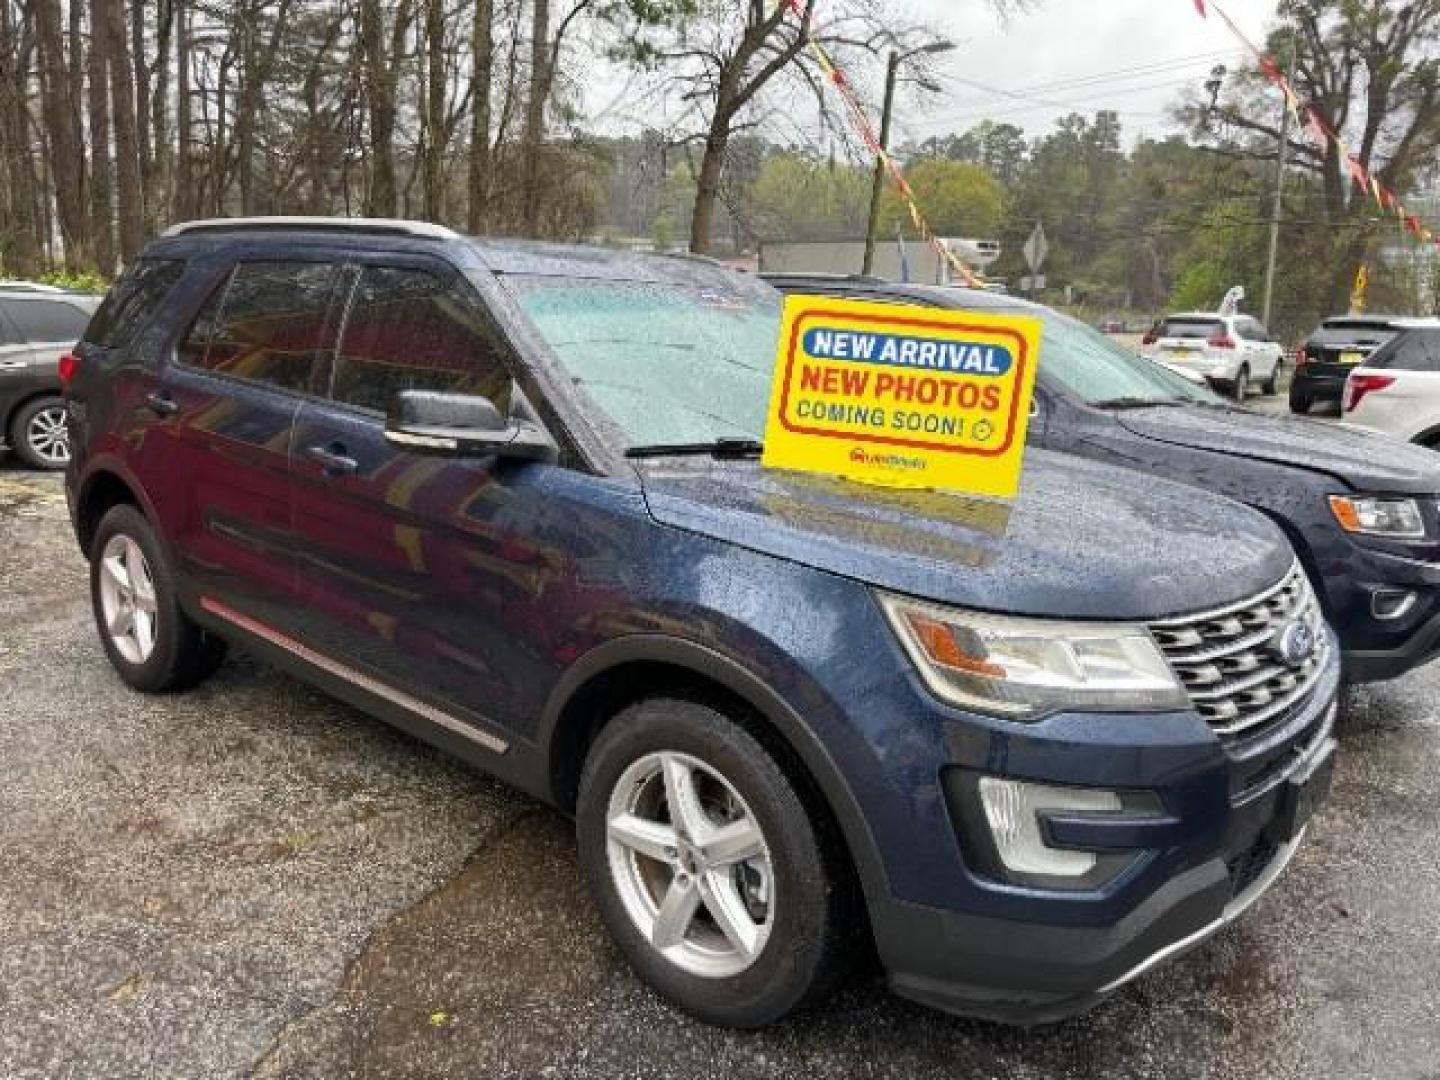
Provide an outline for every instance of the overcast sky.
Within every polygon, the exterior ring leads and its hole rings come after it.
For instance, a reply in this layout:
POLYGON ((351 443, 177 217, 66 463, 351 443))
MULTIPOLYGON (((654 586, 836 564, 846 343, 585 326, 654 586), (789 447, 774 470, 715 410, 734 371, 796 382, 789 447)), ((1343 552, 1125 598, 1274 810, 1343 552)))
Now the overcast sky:
MULTIPOLYGON (((986 118, 1020 125, 1031 137, 1046 132, 1057 118, 1075 110, 1087 114, 1106 108, 1119 111, 1128 144, 1142 135, 1161 135, 1166 129, 1166 116, 1187 86, 1200 88, 1214 65, 1238 66, 1246 58, 1241 45, 1218 18, 1200 19, 1191 0, 1019 0, 1022 10, 1001 21, 989 0, 895 0, 904 20, 924 25, 955 44, 955 50, 931 61, 942 92, 935 98, 902 90, 896 113, 895 144, 967 129, 986 118)), ((653 126, 664 129, 681 107, 678 101, 638 91, 633 75, 593 57, 586 97, 591 123, 599 130, 617 133, 653 126)), ((815 115, 805 100, 772 112, 768 133, 781 142, 802 141, 815 135, 815 115)), ((1274 16, 1275 0, 1226 0, 1226 8, 1251 38, 1260 44, 1274 16)), ((846 69, 877 114, 885 59, 875 56, 866 70, 846 69)))
MULTIPOLYGON (((964 129, 986 117, 1017 124, 1033 134, 1046 130, 1057 117, 1071 111, 1118 110, 1129 137, 1162 131, 1166 112, 1187 85, 1200 86, 1215 63, 1237 64, 1243 56, 1232 33, 1215 16, 1201 20, 1190 0, 1029 0, 1028 9, 1001 22, 983 0, 906 0, 915 15, 958 46, 955 53, 937 58, 943 96, 920 113, 912 99, 900 110, 902 139, 964 129)), ((1252 40, 1260 44, 1276 10, 1274 0, 1229 0, 1226 9, 1252 40)))

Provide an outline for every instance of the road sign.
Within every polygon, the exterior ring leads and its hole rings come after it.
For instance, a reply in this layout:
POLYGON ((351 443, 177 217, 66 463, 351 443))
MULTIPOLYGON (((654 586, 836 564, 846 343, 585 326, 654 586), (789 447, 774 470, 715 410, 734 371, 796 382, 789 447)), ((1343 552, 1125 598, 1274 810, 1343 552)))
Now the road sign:
POLYGON ((1022 251, 1028 266, 1032 273, 1038 272, 1048 255, 1048 243, 1041 223, 1037 221, 1035 227, 1023 247, 1022 251))

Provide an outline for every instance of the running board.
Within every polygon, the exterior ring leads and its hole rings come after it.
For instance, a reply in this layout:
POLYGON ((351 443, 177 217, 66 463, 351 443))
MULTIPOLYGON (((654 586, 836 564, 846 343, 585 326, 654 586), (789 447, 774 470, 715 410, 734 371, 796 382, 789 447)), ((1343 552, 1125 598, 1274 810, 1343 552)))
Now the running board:
POLYGON ((473 726, 435 707, 331 658, 249 616, 237 611, 210 597, 201 597, 200 606, 203 610, 327 673, 358 687, 430 722, 443 730, 481 746, 497 754, 504 754, 510 746, 507 742, 477 729, 473 726))

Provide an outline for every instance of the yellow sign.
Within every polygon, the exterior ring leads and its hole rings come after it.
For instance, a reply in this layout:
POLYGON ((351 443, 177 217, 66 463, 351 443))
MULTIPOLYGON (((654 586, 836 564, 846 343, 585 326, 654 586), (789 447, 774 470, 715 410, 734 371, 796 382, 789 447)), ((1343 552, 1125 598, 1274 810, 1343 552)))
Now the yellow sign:
POLYGON ((793 295, 787 298, 764 443, 763 463, 771 467, 831 474, 878 485, 952 490, 1008 498, 1017 492, 1039 353, 1041 326, 1038 319, 973 311, 957 311, 793 295))
POLYGON ((1369 281, 1368 269, 1362 262, 1357 270, 1351 296, 1351 312, 1357 314, 1364 313, 1369 281))

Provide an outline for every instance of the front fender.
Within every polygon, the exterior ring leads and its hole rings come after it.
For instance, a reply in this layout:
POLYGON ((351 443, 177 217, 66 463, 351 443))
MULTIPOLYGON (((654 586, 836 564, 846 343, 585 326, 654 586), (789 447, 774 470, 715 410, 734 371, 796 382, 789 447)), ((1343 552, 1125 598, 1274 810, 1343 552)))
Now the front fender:
MULTIPOLYGON (((828 750, 787 699, 754 672, 719 651, 685 639, 653 634, 631 634, 603 642, 578 659, 563 673, 547 699, 537 731, 537 743, 552 762, 564 741, 561 723, 567 705, 593 679, 621 666, 637 663, 655 663, 686 670, 735 694, 763 718, 797 755, 827 803, 840 828, 867 897, 878 900, 888 895, 888 884, 876 841, 853 793, 828 750)), ((551 791, 554 802, 565 803, 564 793, 551 791)))

